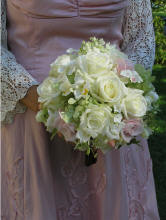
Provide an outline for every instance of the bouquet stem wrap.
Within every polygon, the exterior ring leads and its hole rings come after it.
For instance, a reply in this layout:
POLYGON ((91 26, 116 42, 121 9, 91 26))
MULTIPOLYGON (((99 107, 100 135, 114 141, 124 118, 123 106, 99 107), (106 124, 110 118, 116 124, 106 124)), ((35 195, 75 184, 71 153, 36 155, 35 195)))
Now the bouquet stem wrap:
POLYGON ((85 154, 85 165, 88 166, 95 164, 97 161, 97 148, 96 150, 93 146, 93 142, 92 144, 93 140, 94 139, 91 139, 90 148, 90 153, 89 154, 85 154))

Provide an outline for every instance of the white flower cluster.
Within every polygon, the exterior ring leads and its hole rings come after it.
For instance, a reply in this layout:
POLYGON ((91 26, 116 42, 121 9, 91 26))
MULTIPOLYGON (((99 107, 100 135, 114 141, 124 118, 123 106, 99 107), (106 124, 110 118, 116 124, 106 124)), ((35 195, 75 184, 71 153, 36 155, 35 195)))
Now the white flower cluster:
MULTIPOLYGON (((50 74, 38 88, 39 101, 42 107, 41 111, 37 115, 37 120, 44 123, 47 127, 48 131, 53 132, 55 129, 63 135, 67 141, 75 142, 79 148, 87 143, 87 147, 89 147, 89 141, 93 138, 96 147, 104 150, 109 146, 109 142, 114 147, 127 143, 140 134, 145 134, 145 128, 143 118, 151 107, 152 102, 157 100, 157 94, 152 90, 149 94, 145 96, 143 89, 139 89, 135 86, 144 82, 140 75, 135 69, 133 65, 126 56, 113 46, 108 44, 100 45, 100 41, 93 39, 93 45, 88 47, 82 52, 69 49, 66 54, 59 57, 51 64, 50 74), (64 126, 59 126, 60 123, 64 126), (96 47, 97 42, 99 42, 96 47)), ((81 149, 85 149, 85 146, 81 149)))

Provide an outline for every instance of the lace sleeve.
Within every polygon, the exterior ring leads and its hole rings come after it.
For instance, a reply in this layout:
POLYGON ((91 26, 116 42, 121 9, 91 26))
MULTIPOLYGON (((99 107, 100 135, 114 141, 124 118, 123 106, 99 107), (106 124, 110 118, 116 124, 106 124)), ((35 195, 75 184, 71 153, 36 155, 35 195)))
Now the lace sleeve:
POLYGON ((123 36, 124 40, 122 45, 121 48, 123 52, 125 52, 134 63, 138 63, 143 65, 147 69, 152 69, 153 63, 154 63, 155 51, 155 41, 153 25, 152 12, 150 0, 129 0, 129 5, 126 11, 123 27, 123 36))
POLYGON ((1 5, 1 40, 2 44, 1 51, 1 119, 2 123, 12 123, 13 120, 16 113, 21 113, 25 112, 26 108, 24 105, 19 102, 19 100, 23 98, 26 94, 28 89, 33 85, 38 85, 38 83, 21 65, 17 63, 15 58, 13 54, 7 50, 7 42, 6 21, 6 15, 5 0, 2 0, 1 5))

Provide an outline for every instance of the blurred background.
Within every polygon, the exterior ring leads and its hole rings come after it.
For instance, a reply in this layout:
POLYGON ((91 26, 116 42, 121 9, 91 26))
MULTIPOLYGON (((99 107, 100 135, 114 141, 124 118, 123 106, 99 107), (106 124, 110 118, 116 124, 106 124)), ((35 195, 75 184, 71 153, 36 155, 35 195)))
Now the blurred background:
POLYGON ((156 0, 151 0, 152 4, 153 16, 154 25, 156 41, 156 51, 155 64, 153 68, 153 74, 156 78, 155 83, 154 83, 157 91, 160 96, 159 102, 160 110, 156 116, 157 124, 156 130, 155 134, 150 137, 149 142, 149 148, 153 162, 153 169, 155 181, 157 197, 160 216, 161 220, 166 220, 166 1, 156 0))

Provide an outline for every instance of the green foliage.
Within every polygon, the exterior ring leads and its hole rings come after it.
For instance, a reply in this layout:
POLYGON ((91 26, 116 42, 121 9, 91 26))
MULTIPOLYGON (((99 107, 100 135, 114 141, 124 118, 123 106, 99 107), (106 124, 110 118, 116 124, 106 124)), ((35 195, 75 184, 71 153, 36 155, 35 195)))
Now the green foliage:
POLYGON ((50 140, 52 141, 57 133, 57 130, 58 129, 54 128, 51 135, 50 140))
POLYGON ((165 76, 166 70, 166 66, 156 65, 155 65, 153 69, 153 74, 155 74, 156 79, 154 83, 154 85, 159 96, 160 97, 158 101, 159 108, 159 112, 157 114, 156 118, 158 127, 156 129, 155 133, 161 133, 166 134, 166 125, 165 127, 166 121, 166 74, 165 76))
POLYGON ((41 110, 37 113, 36 118, 37 121, 40 122, 46 123, 46 122, 48 118, 48 110, 45 108, 41 110))
POLYGON ((74 74, 68 75, 67 76, 67 77, 69 81, 69 82, 73 84, 74 82, 75 72, 74 74))
POLYGON ((160 12, 154 11, 153 14, 153 16, 166 17, 166 11, 158 11, 160 12))
POLYGON ((83 41, 80 49, 79 52, 80 55, 88 53, 86 52, 94 48, 95 47, 99 49, 100 51, 104 52, 106 50, 105 45, 105 43, 103 39, 98 39, 94 37, 91 37, 89 41, 87 41, 89 42, 83 41))
POLYGON ((166 5, 165 1, 157 0, 152 0, 152 6, 154 21, 154 25, 156 41, 156 52, 155 63, 158 64, 166 64, 166 37, 164 34, 164 24, 165 22, 163 18, 166 17, 166 5))
POLYGON ((166 12, 166 5, 165 1, 157 0, 151 0, 152 4, 152 7, 153 11, 158 12, 166 12))
POLYGON ((158 64, 166 64, 166 36, 164 34, 164 21, 161 17, 157 16, 154 16, 154 27, 155 31, 156 45, 156 52, 155 63, 158 64))
POLYGON ((145 95, 149 92, 153 90, 154 88, 152 84, 154 82, 155 78, 156 77, 152 76, 152 74, 151 70, 146 70, 142 65, 138 64, 136 64, 135 67, 135 69, 139 74, 143 80, 143 82, 141 83, 134 83, 134 84, 130 82, 127 85, 128 87, 133 88, 139 89, 144 91, 144 95, 145 95))
POLYGON ((77 142, 74 149, 76 150, 85 151, 88 156, 90 152, 90 148, 89 143, 80 143, 78 140, 77 142))
POLYGON ((63 120, 67 123, 69 123, 73 122, 73 115, 75 110, 75 106, 73 105, 68 105, 65 107, 65 111, 63 112, 61 112, 61 116, 63 120))

